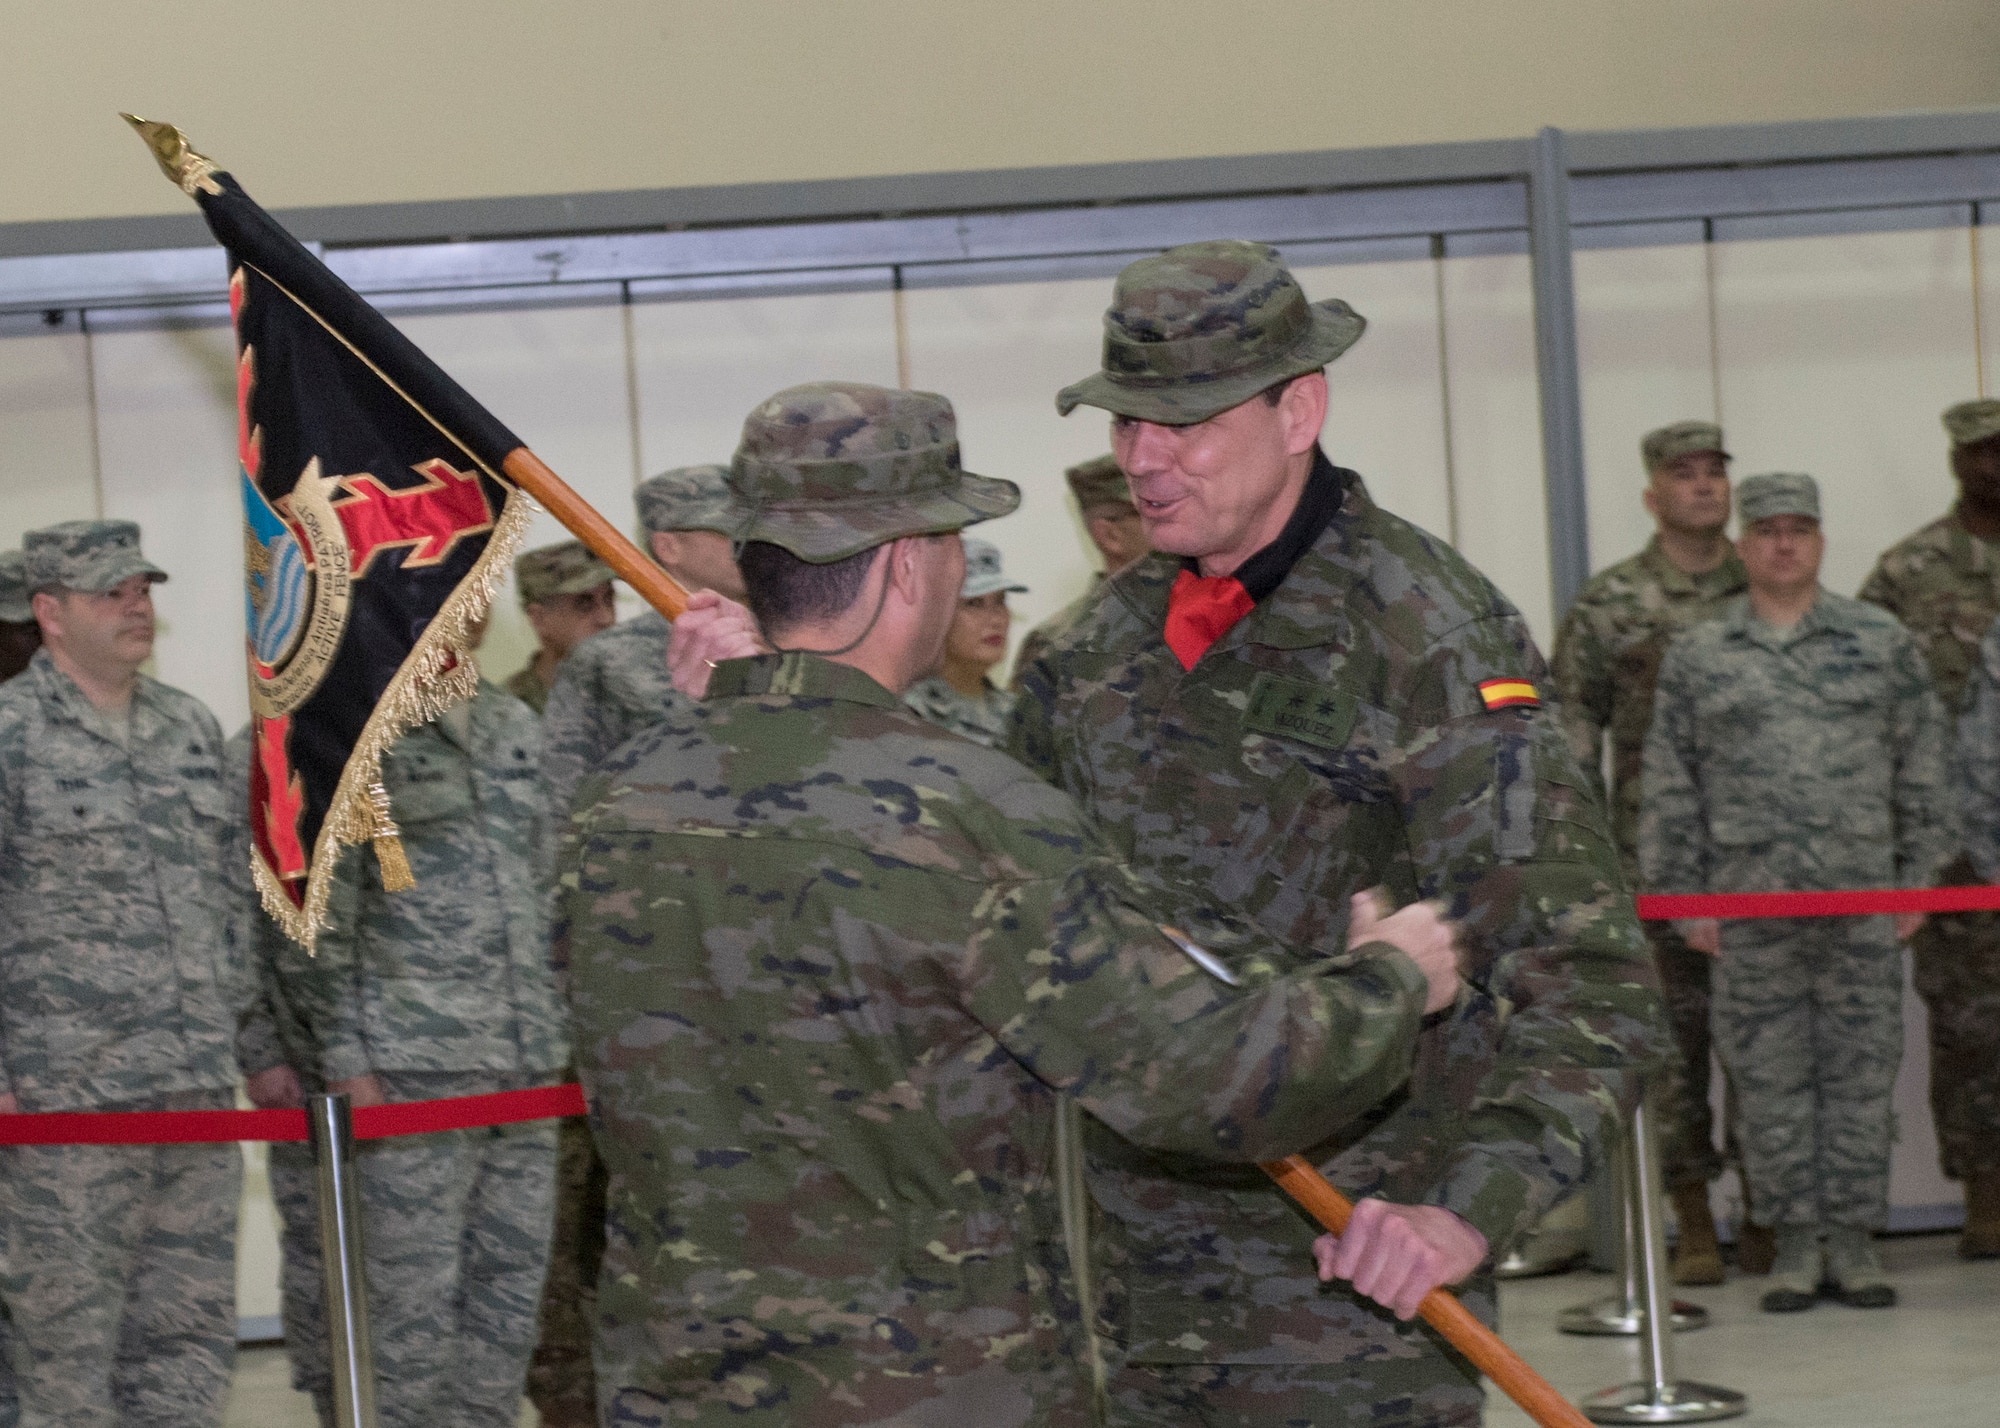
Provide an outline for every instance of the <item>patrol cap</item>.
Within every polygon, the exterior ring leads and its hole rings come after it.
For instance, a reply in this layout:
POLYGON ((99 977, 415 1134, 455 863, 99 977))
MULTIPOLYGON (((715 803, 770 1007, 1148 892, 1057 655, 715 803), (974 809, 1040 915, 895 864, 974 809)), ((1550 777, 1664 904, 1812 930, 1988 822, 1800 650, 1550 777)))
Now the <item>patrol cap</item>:
POLYGON ((1649 432, 1641 439, 1641 450, 1645 468, 1649 474, 1686 455, 1713 452, 1729 459, 1730 455, 1724 447, 1722 428, 1714 423, 1694 420, 1673 423, 1649 432))
POLYGON ((1981 398, 1955 404, 1943 413, 1942 420, 1954 447, 1961 447, 1985 440, 2000 434, 2000 399, 1981 398))
POLYGON ((573 539, 523 552, 514 562, 514 572, 521 602, 524 606, 544 601, 555 596, 578 594, 596 589, 611 582, 615 574, 580 540, 573 539))
POLYGON ((1111 504, 1134 505, 1127 478, 1111 454, 1106 454, 1066 469, 1065 478, 1080 508, 1086 512, 1096 506, 1111 504))
POLYGON ((708 530, 732 537, 742 518, 731 499, 728 467, 706 464, 671 469, 644 480, 634 492, 641 525, 649 532, 708 530))
POLYGON ((809 563, 831 563, 903 536, 947 533, 1016 510, 1020 493, 1013 483, 962 470, 953 408, 942 395, 848 382, 816 382, 782 390, 750 412, 730 472, 730 488, 745 517, 736 539, 773 543, 809 563))
POLYGON ((58 586, 85 592, 103 592, 138 574, 146 574, 154 584, 166 580, 168 575, 145 559, 140 550, 140 526, 125 520, 81 520, 66 522, 25 534, 22 548, 30 593, 58 586))
POLYGON ((0 621, 26 623, 33 620, 33 612, 26 581, 24 556, 21 550, 15 549, 0 552, 0 621))
POLYGON ((1737 503, 1741 520, 1745 526, 1767 518, 1784 515, 1803 515, 1818 521, 1821 517, 1819 490, 1815 479, 1803 473, 1763 473, 1746 478, 1737 486, 1737 503))
POLYGON ((995 545, 982 539, 967 537, 964 541, 966 573, 960 599, 974 599, 999 591, 1027 593, 1029 587, 1009 581, 1003 570, 1001 553, 995 545))
POLYGON ((1269 245, 1236 239, 1185 244, 1133 262, 1119 274, 1105 319, 1102 370, 1060 391, 1056 408, 1065 417, 1080 403, 1167 426, 1193 424, 1248 400, 1273 384, 1324 368, 1361 338, 1366 320, 1338 298, 1309 304, 1299 285, 1269 245))

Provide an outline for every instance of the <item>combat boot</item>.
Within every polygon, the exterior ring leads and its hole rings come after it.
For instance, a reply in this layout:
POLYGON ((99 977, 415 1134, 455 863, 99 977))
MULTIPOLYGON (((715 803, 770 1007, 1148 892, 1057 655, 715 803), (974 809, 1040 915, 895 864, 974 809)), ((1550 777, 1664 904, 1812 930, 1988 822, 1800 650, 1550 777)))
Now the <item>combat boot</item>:
POLYGON ((1775 1229, 1776 1252, 1771 1271, 1773 1286, 1761 1297, 1760 1304, 1763 1311, 1777 1313, 1797 1312, 1813 1308, 1824 1272, 1824 1255, 1820 1241, 1821 1227, 1814 1225, 1780 1225, 1775 1229))
POLYGON ((1678 1240, 1671 1261, 1673 1280, 1680 1285, 1714 1285, 1724 1282, 1724 1269, 1705 1182, 1698 1181, 1674 1186, 1671 1195, 1679 1230, 1678 1240))
POLYGON ((1863 1228, 1836 1225, 1829 1229, 1826 1251, 1827 1275, 1833 1298, 1851 1307, 1862 1308, 1892 1307, 1897 1301, 1897 1291, 1888 1283, 1872 1232, 1863 1228))
POLYGON ((1959 1246, 1960 1257, 1969 1260, 2000 1258, 2000 1172, 1984 1171, 1967 1176, 1965 1184, 1966 1218, 1959 1246))
POLYGON ((1736 1260, 1738 1268, 1746 1273, 1761 1275, 1771 1273, 1777 1252, 1775 1234, 1771 1227, 1753 1223, 1746 1217, 1737 1230, 1736 1243, 1736 1260))

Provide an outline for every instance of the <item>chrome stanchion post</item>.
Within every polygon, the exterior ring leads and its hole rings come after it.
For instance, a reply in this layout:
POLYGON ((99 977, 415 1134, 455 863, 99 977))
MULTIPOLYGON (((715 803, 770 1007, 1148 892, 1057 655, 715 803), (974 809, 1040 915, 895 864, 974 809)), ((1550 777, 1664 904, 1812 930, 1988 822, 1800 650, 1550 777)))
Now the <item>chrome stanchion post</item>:
POLYGON ((359 1201, 354 1168, 354 1141, 348 1095, 315 1095, 308 1098, 309 1130, 316 1163, 322 1262, 333 1385, 334 1422, 338 1428, 377 1428, 375 1378, 367 1316, 359 1201))
MULTIPOLYGON (((1565 1333, 1598 1336, 1636 1336, 1643 1331, 1645 1316, 1640 1271, 1642 1252, 1639 1244, 1640 1222, 1637 1204, 1643 1179, 1636 1173, 1633 1162, 1637 1138, 1636 1126, 1624 1128, 1613 1163, 1619 1199, 1622 1236, 1619 1292, 1567 1308, 1558 1315, 1558 1328, 1565 1333)), ((1704 1307, 1674 1298, 1670 1303, 1670 1324, 1676 1332, 1685 1332, 1705 1327, 1710 1319, 1704 1307)))
POLYGON ((1739 1416, 1747 1411, 1746 1396, 1728 1389, 1677 1379, 1666 1280, 1668 1275, 1664 1220, 1662 1215, 1663 1183, 1653 1116, 1642 1098, 1630 1127, 1628 1164, 1634 1181, 1635 1243, 1639 1299, 1643 1310, 1642 1361, 1646 1379, 1598 1393, 1583 1401, 1582 1410, 1591 1421, 1604 1424, 1677 1423, 1715 1420, 1739 1416))

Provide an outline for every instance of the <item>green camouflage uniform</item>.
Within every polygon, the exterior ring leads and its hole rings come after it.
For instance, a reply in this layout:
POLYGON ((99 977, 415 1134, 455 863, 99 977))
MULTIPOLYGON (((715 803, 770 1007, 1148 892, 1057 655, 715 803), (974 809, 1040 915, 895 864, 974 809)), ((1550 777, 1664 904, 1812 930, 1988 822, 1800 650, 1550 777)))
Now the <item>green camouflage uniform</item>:
MULTIPOLYGON (((1105 454, 1066 469, 1065 479, 1082 515, 1087 518, 1093 508, 1113 504, 1132 505, 1129 483, 1111 454, 1105 454)), ((1101 591, 1104 572, 1093 573, 1090 589, 1030 631, 1021 642, 1016 657, 1013 686, 1018 688, 1019 672, 1033 664, 1044 650, 1062 638, 1083 616, 1101 591)))
MULTIPOLYGON (((1715 614, 1723 601, 1745 589, 1745 571, 1733 551, 1715 570, 1691 575, 1669 561, 1656 536, 1642 552, 1602 571, 1587 583, 1561 624, 1550 661, 1557 706, 1579 767, 1600 786, 1604 737, 1610 738, 1613 787, 1608 798, 1613 834, 1628 884, 1637 887, 1637 844, 1644 740, 1652 717, 1654 683, 1669 640, 1684 629, 1715 614)), ((1722 1171, 1710 1105, 1710 959, 1688 947, 1669 922, 1651 922, 1643 925, 1658 968, 1677 1055, 1660 1090, 1666 1183, 1671 1187, 1711 1180, 1722 1171)))
MULTIPOLYGON (((18 1096, 21 1111, 210 1109, 233 1106, 236 1031, 247 988, 226 941, 223 856, 230 813, 224 802, 219 728, 195 698, 140 676, 126 725, 97 710, 43 649, 0 693, 0 1089, 18 1096)), ((115 1425, 219 1422, 235 1356, 234 1246, 242 1160, 235 1145, 0 1147, 0 1297, 11 1323, 20 1423, 29 1428, 111 1428, 115 1425)), ((74 522, 28 535, 27 568, 31 588, 107 589, 135 573, 156 573, 138 553, 138 528, 126 522, 74 522)))
MULTIPOLYGON (((1955 1179, 2000 1172, 2000 912, 1933 913, 1911 941, 1914 983, 1927 1008, 1930 1031, 1930 1098, 1944 1175, 1955 1179)), ((1889 610, 1917 638, 1946 711, 1956 713, 1969 709, 1971 676, 1978 666, 1980 641, 2000 610, 2000 545, 1974 537, 1953 512, 1914 533, 1884 553, 1860 590, 1860 598, 1889 610)), ((1954 885, 1986 880, 1962 857, 1948 865, 1940 881, 1954 885)))
MULTIPOLYGON (((1423 980, 1399 953, 1297 957, 1217 919, 1187 921, 1243 983, 1234 991, 1160 933, 1154 896, 1111 859, 1079 808, 1003 755, 940 734, 860 671, 808 654, 723 662, 705 704, 628 744, 587 788, 561 875, 578 1058, 613 1181, 598 1351, 609 1424, 1041 1424, 1090 1422, 1090 1389, 1052 1179, 1055 1090, 1066 1091, 1123 1137, 1206 1163, 1251 1162, 1308 1144, 1364 1111, 1400 1081, 1423 998, 1423 980)), ((835 560, 899 535, 944 531, 1012 508, 1013 488, 959 470, 949 404, 929 394, 820 383, 779 394, 748 422, 735 478, 749 492, 795 492, 749 530, 807 559, 835 560)))
MULTIPOLYGON (((514 569, 517 593, 523 608, 560 596, 589 593, 612 583, 615 574, 580 540, 573 539, 523 552, 515 558, 514 569)), ((537 714, 544 714, 551 687, 537 672, 533 659, 503 683, 506 691, 529 706, 537 714)))
MULTIPOLYGON (((537 722, 521 703, 484 684, 471 703, 405 735, 384 758, 384 784, 418 886, 407 892, 384 893, 371 847, 350 848, 341 860, 316 958, 284 945, 263 962, 276 976, 275 997, 298 1022, 313 1065, 298 1067, 308 1089, 373 1073, 392 1102, 479 1094, 555 1082, 568 1057, 565 1029, 549 960, 537 722)), ((556 1127, 537 1123, 364 1142, 357 1157, 371 1317, 384 1428, 512 1428, 519 1414, 549 1246, 556 1158, 556 1127)), ((286 1317, 308 1331, 291 1337, 295 1382, 327 1411, 331 1404, 309 1157, 292 1147, 273 1147, 273 1189, 286 1225, 286 1317)))
MULTIPOLYGON (((613 750, 663 717, 689 707, 666 673, 672 627, 659 612, 650 610, 579 643, 562 662, 544 703, 542 771, 548 804, 550 838, 560 836, 579 784, 613 750)), ((606 1173, 583 1117, 573 1117, 560 1124, 557 1208, 537 1346, 528 1379, 528 1394, 547 1423, 565 1425, 595 1422, 597 1397, 591 1359, 592 1318, 604 1237, 606 1173)), ((634 495, 643 531, 714 530, 729 534, 734 524, 723 467, 711 465, 672 469, 641 482, 634 495)))
MULTIPOLYGON (((1753 616, 1746 595, 1672 643, 1662 666, 1645 754, 1640 859, 1645 888, 1658 893, 1751 892, 1927 885, 1956 845, 1946 774, 1947 727, 1915 639, 1876 607, 1823 592, 1795 627, 1782 632, 1753 616)), ((1725 920, 1714 997, 1715 1045, 1738 1090, 1741 1150, 1759 1216, 1773 1225, 1879 1228, 1886 1220, 1893 1087, 1902 1049, 1901 964, 1889 917, 1725 920)))
MULTIPOLYGON (((1162 634, 1179 560, 1158 553, 1113 576, 1089 616, 1025 672, 1009 749, 1087 804, 1116 849, 1151 879, 1238 911, 1294 946, 1342 938, 1353 893, 1385 885, 1398 902, 1437 897, 1461 923, 1474 993, 1425 1031, 1409 1091, 1309 1154, 1348 1193, 1449 1208, 1482 1232, 1497 1257, 1564 1194, 1601 1167, 1603 1142, 1665 1038, 1653 973, 1598 805, 1549 711, 1529 705, 1489 708, 1482 683, 1547 679, 1523 621, 1488 582, 1440 542, 1374 506, 1359 478, 1316 455, 1314 477, 1336 510, 1275 589, 1185 671, 1162 634)), ((1121 1352, 1110 1384, 1114 1422, 1475 1424, 1482 1408, 1478 1375, 1422 1322, 1401 1323, 1344 1283, 1319 1284, 1308 1255, 1317 1230, 1253 1171, 1222 1172, 1135 1150, 1093 1129, 1088 1139, 1102 1330, 1121 1352)), ((1360 335, 1362 320, 1341 302, 1313 305, 1261 244, 1196 244, 1126 268, 1106 322, 1105 370, 1061 394, 1060 411, 1083 401, 1152 422, 1191 423, 1332 360, 1360 335), (1295 343, 1280 362, 1257 361, 1260 344, 1295 343), (1196 383, 1207 363, 1228 375, 1196 383)), ((1493 1316, 1492 1281, 1480 1271, 1460 1291, 1477 1314, 1493 1316)))

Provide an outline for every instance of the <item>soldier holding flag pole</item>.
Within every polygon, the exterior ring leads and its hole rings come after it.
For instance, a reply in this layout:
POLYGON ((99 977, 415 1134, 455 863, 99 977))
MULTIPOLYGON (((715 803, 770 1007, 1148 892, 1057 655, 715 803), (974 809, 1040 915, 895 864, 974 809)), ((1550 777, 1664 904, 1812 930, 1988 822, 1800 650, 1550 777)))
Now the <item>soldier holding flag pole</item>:
MULTIPOLYGON (((411 884, 380 761, 395 737, 469 695, 474 682, 470 637, 526 516, 524 493, 537 499, 666 616, 687 615, 669 653, 677 687, 695 692, 714 671, 713 651, 762 647, 736 606, 710 591, 691 599, 387 322, 270 219, 175 128, 130 117, 167 174, 197 201, 232 258, 232 305, 238 317, 240 387, 265 380, 263 406, 245 405, 242 441, 252 614, 251 677, 257 729, 251 781, 254 866, 265 907, 308 948, 325 913, 330 868, 344 846, 372 841, 386 891, 411 884)), ((1405 1284, 1392 1299, 1404 1315, 1419 1311, 1545 1424, 1581 1424, 1580 1417, 1479 1323, 1405 1284)), ((1328 1228, 1345 1229, 1344 1202, 1307 1162, 1263 1165, 1328 1228)), ((1397 919, 1372 904, 1355 912, 1350 934, 1383 933, 1397 919)), ((1168 940, 1205 969, 1213 959, 1177 934, 1168 940)), ((1114 1122, 1145 1114, 1133 1103, 1117 1107, 1114 1122)), ((1277 1096, 1293 1090, 1281 1074, 1269 1089, 1277 1096)))

